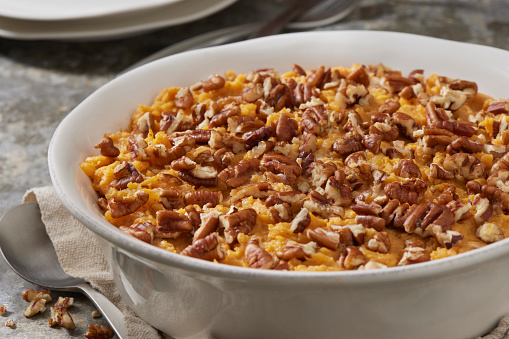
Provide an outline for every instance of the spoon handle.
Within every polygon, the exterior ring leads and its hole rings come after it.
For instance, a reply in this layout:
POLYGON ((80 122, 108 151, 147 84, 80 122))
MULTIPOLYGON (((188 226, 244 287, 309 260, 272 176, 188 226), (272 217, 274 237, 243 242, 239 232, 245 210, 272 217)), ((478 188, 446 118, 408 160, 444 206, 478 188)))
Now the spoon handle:
POLYGON ((123 313, 110 301, 106 297, 86 283, 77 286, 83 293, 87 295, 103 315, 109 322, 119 338, 122 339, 127 338, 127 331, 125 326, 124 317, 123 313))

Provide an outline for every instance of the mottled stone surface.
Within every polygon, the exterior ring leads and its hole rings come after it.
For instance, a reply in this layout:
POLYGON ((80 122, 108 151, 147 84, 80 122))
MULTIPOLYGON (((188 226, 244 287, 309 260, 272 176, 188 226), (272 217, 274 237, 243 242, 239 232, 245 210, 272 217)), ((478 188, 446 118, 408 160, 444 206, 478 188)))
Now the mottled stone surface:
MULTIPOLYGON (((219 13, 193 23, 166 28, 152 33, 120 40, 91 42, 19 41, 0 38, 0 217, 10 208, 20 203, 24 192, 31 187, 49 185, 50 181, 47 164, 47 148, 52 135, 59 122, 78 104, 91 93, 133 63, 166 46, 204 32, 236 24, 266 20, 277 15, 288 3, 282 0, 241 0, 219 13)), ((444 0, 365 0, 351 15, 339 23, 319 28, 323 30, 383 30, 413 33, 498 47, 509 50, 509 0, 448 1, 444 0)), ((0 304, 8 304, 9 313, 0 318, 0 338, 59 338, 82 337, 88 323, 93 321, 90 314, 94 307, 83 297, 78 294, 72 310, 78 328, 71 332, 61 329, 48 328, 49 309, 45 314, 27 320, 22 313, 27 304, 21 298, 22 289, 35 287, 25 282, 12 272, 4 261, 0 258, 0 304), (16 320, 17 328, 13 330, 4 326, 5 321, 12 318, 16 320)), ((62 294, 53 292, 54 298, 62 294)), ((99 319, 99 323, 105 324, 104 319, 99 319)))

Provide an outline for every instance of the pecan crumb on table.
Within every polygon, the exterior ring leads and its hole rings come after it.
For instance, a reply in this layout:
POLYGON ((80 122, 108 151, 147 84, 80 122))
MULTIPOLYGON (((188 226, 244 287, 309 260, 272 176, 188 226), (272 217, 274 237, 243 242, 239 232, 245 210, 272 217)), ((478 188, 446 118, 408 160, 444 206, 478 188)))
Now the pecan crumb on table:
POLYGON ((282 75, 270 67, 243 74, 214 75, 192 86, 165 88, 150 106, 141 105, 134 114, 128 130, 105 135, 95 147, 100 155, 89 156, 81 165, 98 194, 98 205, 107 220, 131 236, 171 252, 225 264, 262 269, 309 271, 375 269, 419 263, 451 256, 487 245, 509 236, 509 125, 509 101, 480 94, 476 82, 433 74, 427 76, 420 68, 406 74, 383 65, 354 65, 350 67, 319 67, 310 71, 294 64, 292 70, 282 75))

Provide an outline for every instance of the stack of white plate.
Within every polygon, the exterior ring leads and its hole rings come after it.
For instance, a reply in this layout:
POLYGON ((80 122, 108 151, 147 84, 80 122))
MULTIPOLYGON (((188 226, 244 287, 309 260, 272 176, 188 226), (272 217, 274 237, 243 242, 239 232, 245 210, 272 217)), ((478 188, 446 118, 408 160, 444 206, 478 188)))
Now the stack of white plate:
POLYGON ((36 39, 47 40, 95 40, 117 38, 138 34, 164 27, 181 24, 197 20, 217 12, 234 3, 236 0, 74 0, 0 0, 0 36, 15 39, 32 40, 36 39))

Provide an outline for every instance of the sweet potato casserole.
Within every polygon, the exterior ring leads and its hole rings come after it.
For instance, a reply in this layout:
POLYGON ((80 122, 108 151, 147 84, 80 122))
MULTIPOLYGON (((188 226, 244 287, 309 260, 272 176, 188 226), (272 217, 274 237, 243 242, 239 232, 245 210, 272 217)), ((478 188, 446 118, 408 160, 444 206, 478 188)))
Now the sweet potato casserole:
POLYGON ((105 136, 96 146, 101 155, 89 156, 81 165, 99 195, 98 204, 109 222, 142 241, 175 253, 225 264, 255 268, 307 271, 372 269, 427 262, 472 250, 509 237, 509 156, 506 146, 509 142, 509 102, 480 94, 475 82, 431 74, 425 78, 423 70, 415 70, 406 75, 380 64, 367 66, 355 64, 348 68, 323 66, 307 71, 297 65, 283 75, 272 69, 262 69, 245 74, 214 75, 189 87, 175 87, 162 90, 151 106, 140 106, 133 116, 131 125, 127 130, 105 136))

